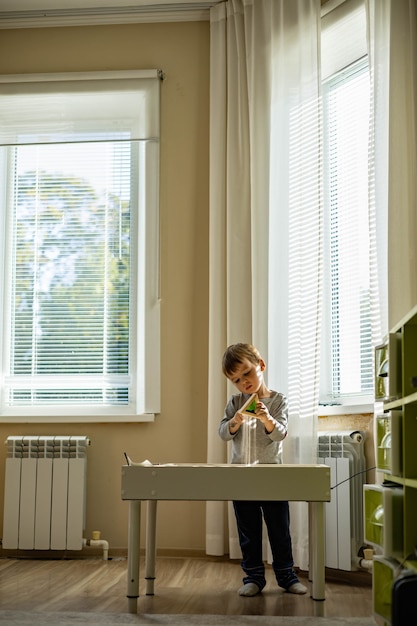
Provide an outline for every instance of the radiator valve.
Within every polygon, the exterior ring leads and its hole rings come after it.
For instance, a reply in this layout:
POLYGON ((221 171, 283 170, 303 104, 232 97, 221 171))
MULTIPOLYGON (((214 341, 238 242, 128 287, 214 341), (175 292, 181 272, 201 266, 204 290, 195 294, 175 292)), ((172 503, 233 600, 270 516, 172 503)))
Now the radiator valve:
POLYGON ((101 539, 101 532, 99 531, 92 531, 92 539, 86 541, 88 542, 85 543, 91 547, 102 547, 103 549, 103 560, 108 560, 108 555, 109 545, 108 541, 104 540, 101 539))
POLYGON ((367 548, 363 550, 364 557, 359 559, 359 563, 360 567, 369 571, 372 571, 373 565, 373 556, 374 552, 372 548, 367 548))

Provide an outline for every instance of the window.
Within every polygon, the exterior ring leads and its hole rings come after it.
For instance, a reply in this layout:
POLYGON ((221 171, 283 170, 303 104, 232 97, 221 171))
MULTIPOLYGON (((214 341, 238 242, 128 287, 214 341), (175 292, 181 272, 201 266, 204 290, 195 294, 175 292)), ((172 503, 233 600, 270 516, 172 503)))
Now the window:
POLYGON ((159 124, 159 77, 157 71, 143 72, 72 74, 61 76, 3 77, 0 83, 1 139, 0 175, 5 191, 1 199, 4 290, 1 312, 3 333, 1 355, 1 415, 11 417, 83 419, 136 419, 159 411, 158 196, 159 124))
POLYGON ((369 285, 368 169, 369 77, 367 62, 359 62, 325 83, 323 92, 325 187, 325 268, 325 301, 328 307, 327 322, 324 326, 331 355, 330 374, 326 396, 333 402, 343 398, 345 402, 349 396, 373 395, 373 371, 369 285))
POLYGON ((368 195, 368 163, 370 110, 370 81, 366 47, 366 17, 363 3, 355 0, 341 5, 339 11, 328 15, 322 24, 323 84, 323 144, 324 176, 325 268, 320 400, 322 404, 365 404, 373 402, 373 348, 371 331, 370 278, 370 245, 368 195), (349 45, 339 43, 348 41, 349 45))

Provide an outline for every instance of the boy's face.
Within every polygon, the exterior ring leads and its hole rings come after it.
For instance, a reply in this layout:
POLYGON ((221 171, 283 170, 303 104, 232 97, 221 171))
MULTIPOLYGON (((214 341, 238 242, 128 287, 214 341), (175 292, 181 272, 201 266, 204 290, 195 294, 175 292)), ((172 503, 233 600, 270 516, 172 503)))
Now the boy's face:
POLYGON ((255 364, 247 359, 243 359, 242 363, 238 364, 233 374, 229 376, 230 380, 239 391, 250 395, 258 391, 263 383, 263 372, 265 369, 265 363, 261 358, 259 363, 255 364))

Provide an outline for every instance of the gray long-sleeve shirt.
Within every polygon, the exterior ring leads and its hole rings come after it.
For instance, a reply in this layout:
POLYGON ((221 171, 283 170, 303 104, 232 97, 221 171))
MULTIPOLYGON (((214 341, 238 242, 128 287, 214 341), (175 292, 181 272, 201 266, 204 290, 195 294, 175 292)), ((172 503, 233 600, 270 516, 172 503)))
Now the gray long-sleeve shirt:
MULTIPOLYGON (((270 397, 261 399, 267 408, 270 414, 277 422, 276 426, 272 432, 268 433, 260 420, 253 418, 252 422, 256 429, 253 440, 256 450, 252 451, 252 456, 255 455, 257 463, 266 464, 274 463, 278 464, 282 463, 282 441, 287 436, 288 418, 288 403, 286 397, 280 393, 272 391, 270 397)), ((232 454, 231 463, 242 464, 247 463, 247 450, 245 450, 248 440, 244 430, 247 425, 243 424, 235 434, 231 434, 229 428, 229 422, 249 398, 248 394, 239 393, 232 395, 226 406, 224 416, 219 425, 218 434, 225 441, 232 441, 232 454)))

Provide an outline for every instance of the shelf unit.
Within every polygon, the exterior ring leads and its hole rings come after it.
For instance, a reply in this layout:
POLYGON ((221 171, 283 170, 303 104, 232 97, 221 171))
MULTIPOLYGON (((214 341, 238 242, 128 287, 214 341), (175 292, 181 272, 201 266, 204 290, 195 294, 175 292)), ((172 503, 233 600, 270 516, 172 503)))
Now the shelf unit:
POLYGON ((377 469, 384 475, 383 485, 364 485, 364 527, 365 540, 375 547, 377 554, 374 558, 373 593, 373 603, 374 617, 380 625, 387 626, 392 623, 392 590, 397 578, 405 573, 417 572, 417 305, 390 333, 387 341, 375 349, 375 401, 383 403, 383 410, 375 418, 375 437, 377 469))

